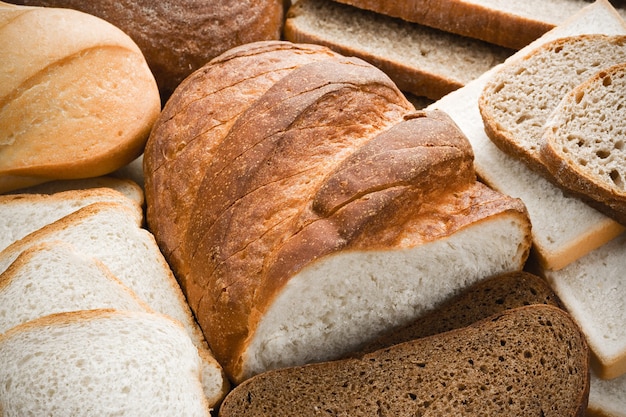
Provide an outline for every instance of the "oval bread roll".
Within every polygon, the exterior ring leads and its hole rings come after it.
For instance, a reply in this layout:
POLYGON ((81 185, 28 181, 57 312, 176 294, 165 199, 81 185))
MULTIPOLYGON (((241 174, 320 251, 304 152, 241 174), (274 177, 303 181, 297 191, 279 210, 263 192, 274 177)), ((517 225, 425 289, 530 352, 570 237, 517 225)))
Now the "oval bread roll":
POLYGON ((15 6, 0 2, 0 54, 3 58, 0 64, 0 192, 5 192, 55 179, 65 179, 91 177, 109 173, 127 164, 140 155, 152 125, 160 111, 160 97, 154 77, 137 45, 123 31, 100 19, 74 10, 15 6))

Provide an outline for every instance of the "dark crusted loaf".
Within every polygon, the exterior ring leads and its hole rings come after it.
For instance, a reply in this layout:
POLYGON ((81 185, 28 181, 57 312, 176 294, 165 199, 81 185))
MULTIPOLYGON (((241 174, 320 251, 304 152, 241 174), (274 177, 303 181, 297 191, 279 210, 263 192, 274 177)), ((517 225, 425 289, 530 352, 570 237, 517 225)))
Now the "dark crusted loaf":
POLYGON ((509 310, 468 327, 401 344, 356 358, 272 371, 253 377, 237 387, 227 396, 220 409, 220 417, 241 416, 314 416, 318 415, 383 416, 448 416, 453 415, 526 416, 582 416, 586 407, 589 387, 588 350, 583 335, 567 313, 554 306, 534 305, 509 310))

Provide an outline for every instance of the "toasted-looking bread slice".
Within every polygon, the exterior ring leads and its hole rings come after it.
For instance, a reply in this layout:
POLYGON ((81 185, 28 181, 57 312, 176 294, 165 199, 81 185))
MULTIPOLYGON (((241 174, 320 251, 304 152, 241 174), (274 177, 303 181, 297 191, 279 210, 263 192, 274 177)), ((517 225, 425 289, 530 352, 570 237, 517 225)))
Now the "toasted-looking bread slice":
POLYGON ((220 410, 220 417, 241 416, 311 416, 326 413, 334 415, 458 415, 469 412, 473 415, 508 415, 583 416, 587 404, 589 385, 588 350, 583 335, 567 313, 554 306, 534 305, 509 310, 470 326, 382 349, 361 357, 271 371, 255 376, 235 388, 225 399, 220 410))

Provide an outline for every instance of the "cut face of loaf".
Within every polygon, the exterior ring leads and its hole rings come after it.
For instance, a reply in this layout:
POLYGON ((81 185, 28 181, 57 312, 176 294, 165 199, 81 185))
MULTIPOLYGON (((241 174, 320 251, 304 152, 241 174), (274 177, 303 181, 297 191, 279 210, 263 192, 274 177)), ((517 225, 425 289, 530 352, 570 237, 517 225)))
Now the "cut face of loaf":
POLYGON ((620 222, 626 225, 626 59, 625 63, 607 68, 600 71, 565 95, 548 120, 542 142, 541 157, 548 170, 560 186, 600 205, 599 209, 620 222))
POLYGON ((152 133, 145 156, 148 211, 148 222, 174 266, 188 300, 215 353, 233 380, 240 381, 267 368, 339 356, 388 325, 410 319, 417 311, 477 279, 507 271, 521 269, 530 246, 530 224, 523 204, 478 184, 472 167, 472 151, 467 141, 443 112, 418 113, 384 73, 360 60, 284 42, 248 45, 208 64, 176 93, 152 133), (182 107, 187 92, 201 99, 182 107), (241 68, 224 81, 223 68, 241 68), (226 123, 202 125, 218 115, 226 123), (317 324, 310 328, 307 317, 317 324), (357 339, 346 342, 353 333, 357 339))
POLYGON ((207 417, 211 415, 200 384, 201 362, 196 349, 179 323, 157 314, 114 310, 93 310, 48 316, 14 328, 0 337, 0 398, 0 410, 7 416, 102 416, 106 415, 129 416, 190 416, 207 417))
POLYGON ((383 415, 398 416, 431 415, 435 416, 468 415, 510 416, 533 415, 550 417, 583 416, 586 408, 589 386, 588 352, 584 337, 566 312, 553 306, 534 305, 509 310, 467 327, 397 345, 356 358, 271 371, 251 378, 235 388, 225 399, 220 409, 220 417, 243 416, 313 416, 322 414, 360 416, 383 415))
POLYGON ((127 164, 141 154, 152 125, 160 111, 161 104, 156 82, 139 48, 124 32, 109 23, 94 16, 68 9, 18 6, 0 2, 0 22, 3 41, 0 46, 0 103, 0 192, 5 192, 52 180, 91 177, 109 173, 127 164))
POLYGON ((540 46, 526 55, 509 62, 494 73, 482 92, 478 102, 486 133, 493 142, 505 152, 520 159, 533 169, 545 174, 547 171, 542 161, 540 153, 545 125, 549 117, 564 96, 588 78, 603 68, 622 62, 626 62, 626 35, 578 35, 558 39, 540 46))

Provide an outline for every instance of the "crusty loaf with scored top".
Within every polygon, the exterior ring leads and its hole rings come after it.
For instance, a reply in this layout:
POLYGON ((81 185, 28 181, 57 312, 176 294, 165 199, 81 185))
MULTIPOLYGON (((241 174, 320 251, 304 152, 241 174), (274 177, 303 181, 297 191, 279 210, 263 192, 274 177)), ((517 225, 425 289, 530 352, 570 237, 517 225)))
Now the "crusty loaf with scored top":
POLYGON ((382 415, 399 416, 427 415, 432 416, 466 415, 513 416, 525 415, 550 417, 584 416, 589 390, 588 352, 584 338, 568 314, 555 306, 534 305, 508 310, 467 327, 397 345, 355 358, 272 371, 251 378, 231 391, 220 407, 220 417, 241 416, 314 416, 322 414, 360 416, 382 415))
POLYGON ((626 57, 623 63, 601 70, 564 96, 546 123, 540 151, 540 157, 545 167, 559 186, 577 195, 626 226, 626 126, 624 122, 626 116, 626 57))
POLYGON ((173 96, 152 133, 144 157, 146 171, 148 222, 170 260, 211 347, 233 380, 239 381, 267 369, 337 357, 389 326, 402 323, 455 290, 488 276, 520 269, 528 255, 530 228, 525 208, 519 201, 497 193, 476 181, 472 151, 466 139, 443 112, 416 112, 386 74, 359 59, 341 57, 323 48, 274 42, 247 45, 211 62, 192 77, 173 96), (183 107, 188 93, 195 99, 183 107), (225 69, 237 69, 226 76, 225 69))
POLYGON ((126 34, 108 22, 75 10, 19 6, 0 2, 0 25, 3 40, 0 44, 0 98, 0 192, 5 192, 52 180, 91 177, 109 173, 125 165, 141 154, 151 128, 160 110, 159 92, 154 78, 139 48, 126 34))

